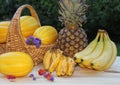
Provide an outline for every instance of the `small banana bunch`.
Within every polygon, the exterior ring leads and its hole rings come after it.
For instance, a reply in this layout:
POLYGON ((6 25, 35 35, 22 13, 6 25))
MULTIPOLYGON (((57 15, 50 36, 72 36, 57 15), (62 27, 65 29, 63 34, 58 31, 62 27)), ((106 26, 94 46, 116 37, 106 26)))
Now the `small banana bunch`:
POLYGON ((71 76, 72 75, 74 71, 75 63, 73 59, 69 57, 65 57, 67 56, 63 55, 63 52, 59 49, 51 49, 47 51, 43 59, 43 64, 45 69, 52 73, 54 71, 56 71, 56 75, 59 76, 65 76, 63 75, 71 76))
POLYGON ((98 32, 96 38, 92 41, 90 43, 85 49, 80 52, 79 52, 74 55, 74 59, 76 63, 78 63, 80 67, 83 67, 96 70, 103 71, 108 69, 114 62, 116 58, 117 54, 117 49, 115 44, 109 37, 108 33, 104 30, 98 30, 98 32))

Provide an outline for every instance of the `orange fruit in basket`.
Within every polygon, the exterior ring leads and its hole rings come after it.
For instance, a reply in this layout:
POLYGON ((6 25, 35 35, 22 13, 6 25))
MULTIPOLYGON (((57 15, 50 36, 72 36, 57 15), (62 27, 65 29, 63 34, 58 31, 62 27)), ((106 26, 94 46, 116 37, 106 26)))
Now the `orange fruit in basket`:
POLYGON ((0 56, 0 73, 7 75, 13 75, 11 76, 21 77, 27 75, 30 71, 31 73, 31 71, 33 67, 34 66, 33 61, 30 55, 27 54, 22 52, 10 52, 2 54, 0 56))
POLYGON ((54 27, 50 26, 42 26, 38 28, 37 28, 34 33, 33 35, 35 38, 39 38, 40 39, 42 44, 48 44, 46 45, 54 43, 57 39, 58 38, 58 34, 56 29, 54 27))

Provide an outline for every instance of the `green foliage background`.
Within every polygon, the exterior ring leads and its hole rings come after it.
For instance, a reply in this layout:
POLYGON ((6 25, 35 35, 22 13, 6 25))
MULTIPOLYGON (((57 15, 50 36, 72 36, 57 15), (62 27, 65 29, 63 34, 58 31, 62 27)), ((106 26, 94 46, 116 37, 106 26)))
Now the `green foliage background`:
MULTIPOLYGON (((97 29, 103 29, 107 30, 107 31, 109 34, 112 40, 113 39, 115 41, 120 43, 120 1, 118 0, 87 0, 88 2, 89 8, 87 14, 87 19, 88 19, 86 24, 85 25, 86 30, 87 28, 88 34, 89 36, 90 34, 93 35, 97 32, 97 29)), ((90 35, 89 37, 91 37, 90 35)))
MULTIPOLYGON (((87 23, 84 24, 83 27, 85 30, 88 36, 89 41, 91 41, 96 35, 98 29, 106 29, 109 34, 112 40, 113 40, 118 43, 120 43, 120 1, 118 0, 86 0, 88 5, 89 5, 88 11, 86 15, 87 15, 87 23)), ((29 4, 33 6, 37 12, 38 14, 42 25, 51 25, 55 27, 58 31, 63 28, 62 27, 61 22, 59 22, 58 17, 58 1, 60 0, 0 0, 0 21, 6 20, 10 20, 14 14, 17 8, 22 5, 25 4, 29 4)), ((22 14, 25 15, 25 14, 29 14, 29 12, 28 10, 24 10, 22 14)))

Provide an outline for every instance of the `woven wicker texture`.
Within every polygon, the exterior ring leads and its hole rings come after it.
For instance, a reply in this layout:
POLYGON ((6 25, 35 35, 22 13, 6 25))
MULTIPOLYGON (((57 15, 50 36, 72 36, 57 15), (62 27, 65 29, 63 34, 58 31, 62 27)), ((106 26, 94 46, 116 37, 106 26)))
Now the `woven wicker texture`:
POLYGON ((44 55, 46 52, 46 51, 55 46, 55 44, 47 45, 41 45, 40 48, 36 48, 36 47, 32 45, 28 45, 26 44, 21 32, 20 23, 20 17, 23 10, 23 9, 28 8, 30 10, 31 16, 32 16, 38 21, 40 26, 41 26, 40 23, 38 16, 33 7, 27 4, 20 6, 15 13, 13 17, 9 26, 7 35, 7 39, 5 44, 0 44, 0 54, 7 52, 18 51, 28 53, 30 56, 31 54, 31 56, 33 60, 35 65, 37 65, 41 62, 42 62, 44 55))

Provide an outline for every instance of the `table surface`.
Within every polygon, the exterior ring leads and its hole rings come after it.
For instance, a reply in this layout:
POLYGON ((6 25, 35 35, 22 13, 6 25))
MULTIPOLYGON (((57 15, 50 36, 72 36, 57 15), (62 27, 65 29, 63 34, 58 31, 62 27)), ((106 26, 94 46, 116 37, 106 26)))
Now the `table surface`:
POLYGON ((31 80, 33 79, 29 77, 29 75, 25 77, 15 79, 15 81, 13 82, 11 82, 1 74, 0 75, 0 83, 1 83, 0 85, 67 85, 65 84, 74 85, 120 85, 120 56, 119 56, 111 67, 110 69, 109 69, 105 72, 96 71, 85 69, 78 67, 75 68, 75 70, 74 74, 70 77, 56 77, 55 73, 53 73, 53 75, 55 78, 54 82, 49 81, 46 79, 42 77, 44 76, 39 76, 37 72, 38 70, 38 69, 42 68, 42 65, 38 66, 35 66, 33 70, 30 74, 31 74, 31 73, 35 75, 36 79, 35 81, 31 80))

